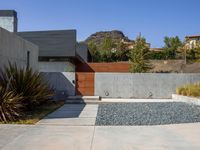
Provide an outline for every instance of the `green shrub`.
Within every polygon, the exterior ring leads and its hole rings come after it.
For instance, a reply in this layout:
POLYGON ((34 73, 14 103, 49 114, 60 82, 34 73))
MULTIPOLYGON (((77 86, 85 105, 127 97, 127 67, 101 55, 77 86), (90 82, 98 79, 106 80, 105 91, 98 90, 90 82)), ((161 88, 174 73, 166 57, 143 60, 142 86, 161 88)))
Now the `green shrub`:
POLYGON ((149 53, 148 51, 147 57, 148 59, 153 60, 165 60, 166 58, 166 52, 164 51, 157 51, 159 52, 154 51, 150 51, 149 53))
POLYGON ((200 97, 200 83, 195 83, 197 84, 189 84, 182 87, 176 89, 176 93, 181 95, 188 96, 196 97, 200 97))

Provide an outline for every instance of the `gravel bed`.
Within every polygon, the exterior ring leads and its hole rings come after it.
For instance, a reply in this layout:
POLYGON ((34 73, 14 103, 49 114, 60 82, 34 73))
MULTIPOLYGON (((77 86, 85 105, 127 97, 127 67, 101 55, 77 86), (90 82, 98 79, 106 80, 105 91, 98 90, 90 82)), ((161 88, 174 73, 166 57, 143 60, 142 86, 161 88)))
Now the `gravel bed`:
POLYGON ((96 125, 102 126, 111 125, 109 126, 126 125, 157 125, 170 124, 189 123, 200 122, 200 106, 192 105, 186 104, 188 103, 176 102, 155 102, 151 103, 120 103, 104 104, 100 104, 98 110, 96 122, 96 125))

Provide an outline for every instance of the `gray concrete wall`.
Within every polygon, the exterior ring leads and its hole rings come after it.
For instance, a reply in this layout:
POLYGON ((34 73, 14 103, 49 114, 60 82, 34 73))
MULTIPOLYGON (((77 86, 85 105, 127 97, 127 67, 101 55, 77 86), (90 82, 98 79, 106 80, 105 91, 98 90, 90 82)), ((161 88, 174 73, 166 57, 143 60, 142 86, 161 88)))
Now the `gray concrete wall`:
POLYGON ((149 73, 145 74, 120 73, 119 73, 95 73, 95 95, 111 98, 171 98, 172 94, 175 93, 177 87, 179 87, 183 85, 191 83, 200 82, 200 74, 173 74, 175 73, 169 74, 153 74, 149 73))
POLYGON ((17 19, 13 16, 0 16, 0 27, 1 27, 11 32, 17 32, 17 19))
POLYGON ((30 42, 25 40, 18 36, 2 28, 0 28, 0 68, 8 64, 9 60, 11 63, 15 63, 20 67, 26 67, 27 65, 27 51, 31 52, 30 53, 30 67, 34 69, 34 70, 38 70, 38 47, 30 42))
POLYGON ((70 62, 39 62, 39 71, 42 72, 75 72, 75 65, 70 62))
POLYGON ((45 81, 47 81, 49 83, 50 87, 54 89, 55 93, 55 99, 58 100, 66 99, 67 96, 74 96, 75 94, 75 73, 73 72, 43 72, 42 74, 45 81))
POLYGON ((88 62, 88 48, 86 44, 84 43, 77 43, 76 51, 79 56, 86 62, 88 62))

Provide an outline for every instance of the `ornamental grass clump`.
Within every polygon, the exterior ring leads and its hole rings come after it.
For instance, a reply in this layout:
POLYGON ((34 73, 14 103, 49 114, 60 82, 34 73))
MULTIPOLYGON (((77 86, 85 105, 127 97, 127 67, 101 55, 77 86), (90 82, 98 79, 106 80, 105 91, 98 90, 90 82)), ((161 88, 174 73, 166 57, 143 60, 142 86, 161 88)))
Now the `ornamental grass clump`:
POLYGON ((28 68, 24 69, 18 68, 17 65, 13 65, 9 64, 8 66, 3 68, 0 72, 0 121, 6 122, 9 121, 15 121, 20 118, 21 115, 22 117, 23 112, 28 111, 34 110, 36 107, 41 105, 49 100, 50 100, 53 95, 52 91, 49 87, 47 83, 43 80, 41 75, 37 72, 32 71, 32 69, 28 68))
POLYGON ((6 89, 1 86, 0 87, 0 122, 4 122, 5 123, 9 121, 15 121, 19 119, 23 114, 22 110, 23 106, 21 102, 23 98, 19 95, 11 91, 6 91, 6 89))
POLYGON ((189 84, 179 88, 177 88, 176 93, 184 96, 189 96, 196 97, 200 98, 200 83, 197 83, 193 84, 189 84))

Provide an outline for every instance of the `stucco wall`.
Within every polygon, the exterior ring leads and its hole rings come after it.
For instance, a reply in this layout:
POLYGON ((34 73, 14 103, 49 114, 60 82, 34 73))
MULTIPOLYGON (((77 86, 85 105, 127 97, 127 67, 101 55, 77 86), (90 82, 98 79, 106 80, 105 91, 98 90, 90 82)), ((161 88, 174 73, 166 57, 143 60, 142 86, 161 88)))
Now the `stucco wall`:
POLYGON ((30 53, 30 68, 31 66, 34 70, 38 70, 38 47, 30 42, 25 40, 18 36, 4 29, 0 28, 0 67, 4 66, 4 65, 8 64, 9 60, 11 63, 15 63, 19 66, 22 67, 26 67, 27 65, 27 51, 31 52, 30 53))
POLYGON ((55 97, 53 97, 57 100, 66 99, 67 96, 74 96, 75 94, 75 73, 73 72, 45 72, 41 73, 43 76, 44 80, 48 82, 50 86, 51 87, 53 88, 55 92, 55 97))
POLYGON ((175 88, 190 83, 200 82, 200 74, 146 74, 142 74, 120 73, 95 73, 95 95, 112 98, 171 98, 172 94, 175 93, 175 88))

